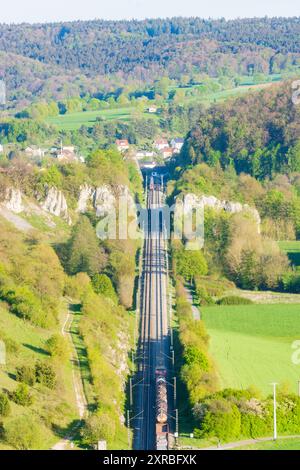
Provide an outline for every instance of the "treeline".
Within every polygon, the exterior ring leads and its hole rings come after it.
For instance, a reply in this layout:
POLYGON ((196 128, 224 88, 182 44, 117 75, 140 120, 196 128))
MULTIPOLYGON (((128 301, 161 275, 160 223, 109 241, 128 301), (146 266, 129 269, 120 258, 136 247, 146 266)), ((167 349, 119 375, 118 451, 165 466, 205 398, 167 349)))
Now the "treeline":
MULTIPOLYGON (((263 399, 258 392, 250 388, 247 390, 243 390, 225 389, 209 396, 194 406, 193 412, 196 423, 194 431, 195 437, 202 438, 214 438, 221 442, 225 442, 237 440, 242 437, 252 439, 269 436, 272 434, 273 424, 273 401, 272 396, 263 399)), ((277 397, 277 428, 279 435, 293 435, 298 433, 300 422, 300 398, 297 396, 281 388, 277 397)))
POLYGON ((298 43, 296 39, 299 33, 299 18, 272 18, 235 20, 231 21, 219 20, 205 20, 198 18, 175 18, 163 20, 127 21, 100 21, 73 22, 60 24, 20 25, 0 25, 0 50, 11 52, 35 59, 41 62, 59 64, 67 68, 75 68, 95 71, 99 73, 113 73, 121 70, 125 72, 131 71, 133 66, 141 65, 147 68, 151 64, 159 63, 163 65, 174 63, 179 56, 179 52, 177 46, 184 38, 187 43, 193 39, 207 39, 214 40, 227 44, 233 43, 236 49, 239 44, 263 46, 273 49, 277 52, 300 52, 298 43), (169 55, 164 54, 169 50, 169 55), (76 46, 76 54, 73 53, 76 46))
POLYGON ((0 77, 6 80, 9 99, 8 106, 20 109, 33 100, 31 96, 52 99, 89 95, 96 97, 129 85, 136 89, 141 89, 166 75, 170 78, 179 80, 182 75, 195 76, 200 73, 207 73, 210 77, 247 75, 251 76, 256 73, 273 74, 295 70, 299 65, 299 45, 296 39, 299 34, 299 18, 247 19, 233 21, 174 18, 163 20, 127 21, 118 22, 96 21, 32 25, 0 25, 0 77))

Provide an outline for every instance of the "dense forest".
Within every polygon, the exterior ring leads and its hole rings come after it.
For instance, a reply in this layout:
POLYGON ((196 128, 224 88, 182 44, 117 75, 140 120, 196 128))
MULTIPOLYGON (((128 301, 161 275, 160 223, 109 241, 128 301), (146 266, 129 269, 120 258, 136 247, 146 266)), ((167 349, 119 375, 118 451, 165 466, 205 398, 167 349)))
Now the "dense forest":
POLYGON ((152 83, 164 75, 177 80, 184 74, 194 75, 195 81, 199 80, 196 74, 203 73, 213 77, 222 75, 229 76, 259 73, 272 74, 291 69, 299 64, 299 35, 300 25, 299 18, 248 19, 231 21, 174 18, 165 20, 125 21, 118 22, 97 20, 93 21, 50 24, 22 25, 0 25, 0 74, 7 82, 10 99, 29 98, 30 93, 45 97, 72 96, 88 93, 96 95, 128 84, 139 86, 152 83))
POLYGON ((260 180, 271 178, 277 173, 290 173, 300 171, 299 135, 300 129, 300 119, 299 108, 292 103, 292 88, 290 82, 278 87, 273 87, 255 94, 249 94, 234 101, 228 102, 223 105, 211 107, 209 113, 203 112, 197 124, 188 135, 185 146, 177 163, 184 166, 204 162, 212 166, 218 162, 225 169, 232 165, 237 173, 246 173, 260 180))

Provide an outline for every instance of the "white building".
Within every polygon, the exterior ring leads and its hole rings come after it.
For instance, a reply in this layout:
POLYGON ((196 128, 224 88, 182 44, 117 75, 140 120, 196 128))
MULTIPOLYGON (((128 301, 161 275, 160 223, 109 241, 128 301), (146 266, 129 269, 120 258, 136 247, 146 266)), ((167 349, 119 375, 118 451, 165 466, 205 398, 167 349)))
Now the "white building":
POLYGON ((153 145, 157 150, 162 151, 164 149, 169 148, 169 144, 167 140, 162 138, 163 139, 157 139, 154 143, 153 145))
POLYGON ((180 138, 175 138, 171 140, 171 146, 175 151, 180 152, 184 144, 184 139, 180 138))

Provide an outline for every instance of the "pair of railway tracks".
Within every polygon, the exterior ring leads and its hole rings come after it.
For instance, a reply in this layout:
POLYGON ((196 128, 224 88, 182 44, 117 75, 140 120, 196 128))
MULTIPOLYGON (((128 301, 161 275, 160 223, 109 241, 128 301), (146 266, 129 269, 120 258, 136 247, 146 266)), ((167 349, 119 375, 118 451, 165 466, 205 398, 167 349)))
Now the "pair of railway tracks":
POLYGON ((168 331, 169 331, 168 318, 167 285, 166 240, 164 236, 162 210, 162 201, 163 195, 159 186, 150 185, 147 198, 148 220, 148 226, 145 231, 143 268, 142 277, 141 302, 140 308, 141 314, 139 352, 139 375, 138 380, 140 384, 137 400, 138 406, 137 413, 140 418, 140 422, 135 440, 135 448, 147 450, 157 449, 164 450, 168 449, 168 434, 169 430, 168 413, 167 385, 169 344, 168 331))

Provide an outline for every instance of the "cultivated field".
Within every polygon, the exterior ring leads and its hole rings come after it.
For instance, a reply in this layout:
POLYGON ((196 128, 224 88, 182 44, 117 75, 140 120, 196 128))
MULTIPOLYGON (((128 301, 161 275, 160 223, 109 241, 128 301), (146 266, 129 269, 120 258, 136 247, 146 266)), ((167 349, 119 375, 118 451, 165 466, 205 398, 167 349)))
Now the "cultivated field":
POLYGON ((291 391, 296 392, 300 373, 300 365, 293 364, 292 359, 293 350, 292 345, 293 341, 300 338, 300 304, 275 304, 270 305, 224 306, 202 308, 202 315, 211 338, 210 343, 210 351, 216 363, 222 387, 244 388, 252 385, 261 390, 264 395, 271 393, 270 383, 275 381, 284 385, 289 384, 291 391))

